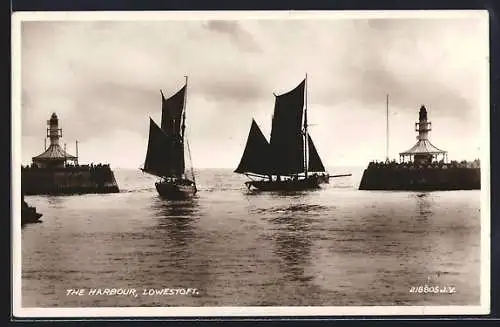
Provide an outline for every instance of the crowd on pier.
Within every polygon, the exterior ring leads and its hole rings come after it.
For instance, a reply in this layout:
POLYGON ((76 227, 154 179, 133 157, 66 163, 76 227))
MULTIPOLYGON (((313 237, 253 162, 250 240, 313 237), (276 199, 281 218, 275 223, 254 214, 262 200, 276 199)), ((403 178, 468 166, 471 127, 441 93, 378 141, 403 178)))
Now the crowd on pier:
POLYGON ((480 168, 480 161, 478 158, 473 161, 466 161, 464 160, 460 162, 456 161, 452 161, 446 164, 443 160, 439 161, 431 161, 427 163, 417 162, 409 161, 411 162, 397 162, 396 160, 379 162, 377 161, 373 161, 369 163, 368 168, 407 168, 418 169, 429 168, 440 169, 463 168, 480 168))
POLYGON ((110 170, 110 165, 101 163, 95 164, 94 163, 83 165, 76 164, 66 163, 64 165, 40 167, 36 164, 32 163, 31 165, 25 165, 27 166, 22 165, 22 170, 32 170, 30 169, 37 170, 35 169, 51 170, 55 171, 60 170, 69 171, 67 170, 84 171, 93 171, 110 170))

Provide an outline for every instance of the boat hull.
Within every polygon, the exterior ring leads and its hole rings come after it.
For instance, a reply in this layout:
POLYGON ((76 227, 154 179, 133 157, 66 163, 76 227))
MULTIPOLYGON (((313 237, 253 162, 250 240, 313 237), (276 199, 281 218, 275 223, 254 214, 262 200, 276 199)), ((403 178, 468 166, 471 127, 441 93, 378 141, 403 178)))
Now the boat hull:
POLYGON ((271 181, 267 180, 257 181, 249 181, 245 183, 249 189, 253 188, 262 191, 300 191, 318 189, 320 188, 320 184, 325 183, 326 179, 320 178, 317 176, 310 176, 310 177, 303 179, 294 180, 292 179, 280 181, 271 181))
POLYGON ((36 212, 36 208, 32 207, 26 205, 22 207, 21 218, 21 222, 22 224, 39 222, 40 218, 43 217, 41 213, 36 212))
POLYGON ((182 199, 191 197, 195 195, 197 191, 195 184, 191 181, 187 180, 181 180, 179 181, 163 181, 155 183, 156 190, 161 197, 168 199, 182 199))

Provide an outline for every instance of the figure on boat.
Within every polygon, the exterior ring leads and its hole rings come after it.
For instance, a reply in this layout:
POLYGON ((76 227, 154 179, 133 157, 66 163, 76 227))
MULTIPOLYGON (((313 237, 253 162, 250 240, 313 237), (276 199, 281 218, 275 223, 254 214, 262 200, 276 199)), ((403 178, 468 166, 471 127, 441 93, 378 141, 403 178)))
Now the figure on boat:
POLYGON ((162 102, 162 107, 161 128, 150 117, 150 122, 148 146, 144 166, 142 171, 160 178, 155 184, 156 189, 160 196, 170 199, 180 199, 192 196, 196 194, 197 190, 194 173, 192 166, 188 176, 185 165, 185 148, 186 146, 190 160, 189 144, 185 135, 186 121, 186 116, 187 76, 185 84, 177 93, 166 99, 161 90, 162 102))
POLYGON ((329 183, 329 178, 347 176, 351 174, 331 176, 327 173, 308 130, 307 111, 307 77, 294 89, 284 94, 275 95, 275 102, 270 141, 268 142, 258 125, 253 118, 244 152, 238 166, 234 172, 245 175, 251 179, 245 183, 249 190, 253 188, 264 191, 299 191, 320 188, 320 184, 329 183))

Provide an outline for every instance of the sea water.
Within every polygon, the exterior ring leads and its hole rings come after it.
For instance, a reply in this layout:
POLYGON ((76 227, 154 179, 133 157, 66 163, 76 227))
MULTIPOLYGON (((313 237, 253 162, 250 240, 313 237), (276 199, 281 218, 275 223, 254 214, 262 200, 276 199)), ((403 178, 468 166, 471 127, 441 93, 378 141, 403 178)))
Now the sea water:
POLYGON ((160 199, 154 187, 155 178, 136 170, 114 170, 121 193, 101 195, 95 194, 64 196, 27 196, 25 200, 43 214, 42 223, 26 225, 22 229, 22 307, 190 306, 361 306, 384 305, 480 305, 480 191, 416 192, 357 191, 363 168, 330 169, 331 174, 353 173, 351 177, 336 178, 319 190, 289 194, 249 192, 244 185, 246 178, 227 169, 198 169, 196 175, 199 192, 193 200, 171 201, 160 199))

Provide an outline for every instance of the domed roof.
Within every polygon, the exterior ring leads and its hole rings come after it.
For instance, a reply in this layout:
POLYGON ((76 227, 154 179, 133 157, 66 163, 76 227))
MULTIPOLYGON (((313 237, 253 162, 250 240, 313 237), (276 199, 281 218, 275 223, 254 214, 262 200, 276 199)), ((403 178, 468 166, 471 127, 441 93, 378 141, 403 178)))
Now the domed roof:
POLYGON ((42 161, 61 160, 72 160, 76 159, 76 157, 71 155, 66 152, 58 145, 50 145, 50 147, 43 153, 39 155, 32 158, 33 161, 42 161))
POLYGON ((443 154, 448 152, 435 147, 433 144, 431 144, 429 140, 419 140, 414 146, 406 151, 400 153, 400 155, 405 155, 426 154, 443 154))

